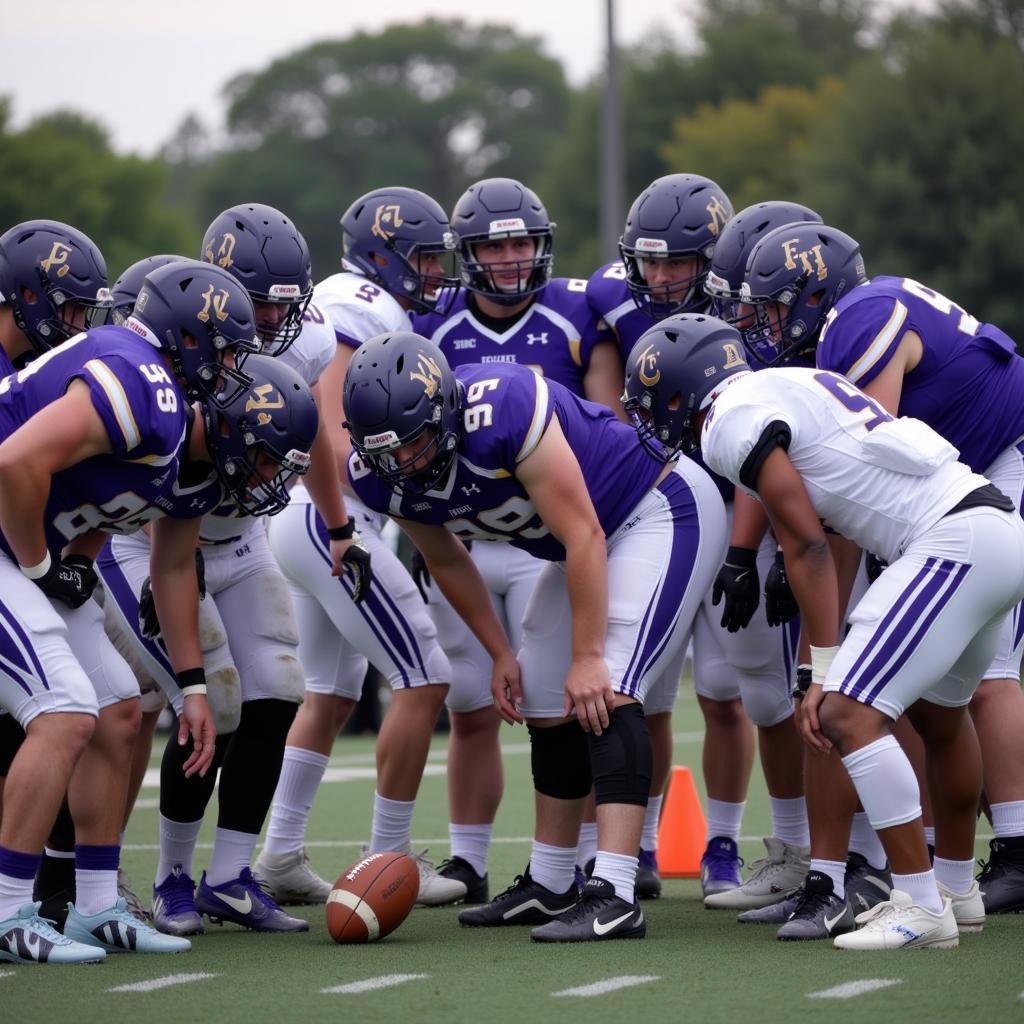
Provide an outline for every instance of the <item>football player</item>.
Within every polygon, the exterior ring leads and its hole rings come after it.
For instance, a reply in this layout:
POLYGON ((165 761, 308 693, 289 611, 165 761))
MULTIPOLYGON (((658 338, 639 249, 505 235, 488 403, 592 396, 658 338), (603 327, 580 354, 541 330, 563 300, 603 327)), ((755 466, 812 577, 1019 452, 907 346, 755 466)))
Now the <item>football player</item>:
MULTIPOLYGON (((822 751, 835 747, 891 863, 894 888, 888 899, 859 917, 856 932, 849 906, 837 900, 831 927, 835 946, 848 949, 947 948, 958 945, 958 922, 979 928, 985 910, 969 875, 981 776, 977 740, 963 712, 997 648, 1004 618, 1024 595, 1024 527, 1011 499, 960 461, 954 446, 917 419, 895 418, 843 376, 815 369, 773 368, 749 375, 738 330, 714 319, 680 317, 660 326, 647 337, 659 379, 633 362, 627 369, 628 402, 651 435, 670 452, 700 444, 707 464, 762 501, 784 552, 787 570, 811 646, 812 680, 802 704, 801 728, 810 747, 822 751), (837 644, 840 607, 836 571, 823 524, 890 564, 852 612, 850 632, 837 644), (930 867, 914 770, 889 728, 906 711, 925 741, 937 824, 935 871, 930 867)), ((788 312, 808 309, 798 292, 791 302, 754 312, 766 329, 753 340, 783 348, 788 312)), ((855 251, 833 231, 828 246, 845 250, 852 280, 858 276, 855 251)), ((831 811, 850 820, 856 802, 838 799, 831 811)), ((808 277, 817 276, 815 253, 810 251, 808 277)), ((820 246, 828 229, 810 226, 820 246)), ((745 284, 759 265, 754 249, 745 284)), ((812 312, 798 337, 814 331, 812 312)), ((772 245, 771 233, 759 245, 772 245)))
POLYGON ((417 334, 392 332, 363 344, 352 360, 345 382, 345 410, 354 450, 348 465, 351 483, 366 505, 392 516, 420 549, 431 576, 490 656, 493 701, 503 720, 528 723, 537 811, 536 829, 528 869, 490 903, 460 912, 460 924, 479 927, 538 923, 531 936, 538 941, 588 941, 643 937, 647 926, 635 895, 636 855, 650 788, 651 754, 642 705, 649 685, 684 644, 695 611, 713 576, 725 540, 722 501, 707 474, 686 459, 675 466, 660 465, 641 449, 634 433, 604 406, 584 401, 556 382, 514 363, 467 364, 452 370, 440 348, 417 334), (462 540, 508 542, 546 561, 524 615, 518 662, 492 604, 485 584, 462 540), (580 895, 573 875, 582 809, 593 787, 598 808, 599 842, 593 874, 580 895))

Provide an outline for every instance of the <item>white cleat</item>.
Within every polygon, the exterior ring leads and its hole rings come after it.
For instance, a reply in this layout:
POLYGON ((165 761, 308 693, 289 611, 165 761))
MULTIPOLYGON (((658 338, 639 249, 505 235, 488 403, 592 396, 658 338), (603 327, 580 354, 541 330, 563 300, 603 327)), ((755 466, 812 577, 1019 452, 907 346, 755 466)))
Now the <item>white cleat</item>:
POLYGON ((763 908, 786 899, 800 887, 809 869, 809 849, 789 845, 774 837, 765 837, 764 841, 767 851, 767 857, 756 860, 751 864, 752 872, 746 881, 736 888, 707 895, 703 900, 706 908, 742 911, 763 908))
POLYGON ((986 913, 978 882, 972 879, 972 885, 966 894, 956 894, 939 881, 938 888, 940 896, 944 899, 949 899, 958 928, 961 933, 976 933, 982 931, 985 923, 986 913))
POLYGON ((39 916, 40 902, 24 904, 15 916, 0 922, 0 962, 27 963, 89 963, 102 962, 107 954, 102 948, 77 942, 54 929, 50 921, 39 916))
POLYGON ((312 869, 306 850, 302 847, 296 851, 280 854, 269 854, 264 850, 253 867, 253 872, 264 882, 272 897, 278 904, 285 905, 305 904, 310 905, 325 904, 331 892, 332 886, 312 869))
POLYGON ((883 950, 925 948, 956 948, 958 944, 958 929, 950 900, 944 897, 942 911, 936 914, 913 902, 907 893, 893 888, 890 899, 857 916, 858 930, 834 937, 833 944, 836 949, 883 950))
POLYGON ((147 923, 131 915, 123 897, 119 897, 113 906, 92 915, 82 915, 74 905, 69 905, 68 914, 64 928, 65 936, 85 945, 96 947, 109 953, 140 953, 151 954, 187 952, 191 950, 191 942, 186 938, 163 934, 147 923))
POLYGON ((463 900, 467 894, 467 887, 464 882, 440 875, 425 855, 429 852, 425 849, 417 853, 408 853, 416 862, 419 870, 420 882, 416 906, 443 906, 463 900))

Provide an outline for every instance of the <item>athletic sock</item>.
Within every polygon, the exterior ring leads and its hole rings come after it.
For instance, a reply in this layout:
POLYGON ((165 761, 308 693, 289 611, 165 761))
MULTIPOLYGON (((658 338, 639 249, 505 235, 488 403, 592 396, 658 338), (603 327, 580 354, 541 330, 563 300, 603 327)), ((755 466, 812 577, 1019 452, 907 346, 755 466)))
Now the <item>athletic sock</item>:
POLYGON ((640 848, 646 851, 653 851, 657 850, 658 830, 661 809, 664 798, 661 794, 657 796, 649 796, 643 824, 640 844, 640 848))
POLYGON ((371 836, 370 853, 390 851, 404 852, 411 848, 411 824, 415 801, 402 801, 392 800, 375 793, 371 836))
POLYGON ((598 842, 597 841, 598 829, 596 821, 592 822, 585 821, 581 825, 576 857, 576 863, 580 868, 585 870, 588 863, 596 858, 598 842))
POLYGON ((973 859, 963 861, 949 860, 936 856, 934 862, 934 874, 936 881, 941 883, 954 893, 964 895, 971 891, 974 880, 974 873, 975 863, 973 859))
POLYGON ((990 811, 994 834, 998 838, 1005 838, 1016 837, 1024 835, 1024 801, 1012 801, 990 804, 990 811))
POLYGON ((886 854, 877 833, 871 825, 865 812, 861 811, 854 814, 852 825, 849 846, 849 850, 863 856, 870 866, 879 870, 883 869, 887 862, 886 854))
POLYGON ((194 878, 193 869, 193 861, 196 844, 202 824, 202 819, 192 822, 177 822, 159 814, 159 835, 160 845, 159 860, 155 880, 157 887, 164 882, 177 866, 184 875, 194 878))
POLYGON ((772 825, 772 835, 788 845, 802 849, 809 847, 810 839, 805 797, 789 798, 778 798, 769 796, 772 825))
POLYGON ((614 885, 616 896, 630 904, 635 903, 635 881, 639 858, 599 850, 596 857, 593 877, 602 879, 614 885))
POLYGON ((833 893, 841 899, 845 897, 845 861, 833 861, 814 858, 810 860, 809 871, 818 872, 827 876, 832 880, 833 893))
POLYGON ((14 917, 23 905, 32 902, 33 883, 41 861, 41 855, 24 853, 0 847, 0 921, 14 917))
POLYGON ((707 801, 707 825, 706 842, 717 836, 738 840, 745 806, 745 801, 733 803, 717 800, 709 797, 707 801))
POLYGON ((75 883, 76 889, 75 908, 82 915, 89 916, 114 906, 118 898, 117 885, 117 874, 119 863, 120 847, 116 845, 91 845, 75 844, 75 883))
POLYGON ((477 875, 482 877, 486 874, 488 853, 494 824, 464 824, 448 823, 452 857, 459 857, 469 863, 477 875))
POLYGON ((576 848, 560 848, 533 840, 530 861, 530 875, 534 881, 555 893, 561 894, 566 892, 573 883, 575 875, 576 848))
POLYGON ((206 873, 207 885, 216 886, 237 879, 241 874, 242 870, 250 866, 259 834, 243 832, 219 827, 215 830, 214 845, 209 868, 206 873))
POLYGON ((934 913, 941 913, 943 904, 937 890, 935 872, 931 870, 926 872, 907 875, 892 874, 893 888, 906 892, 911 898, 912 902, 934 913))
POLYGON ((329 760, 327 756, 299 747, 287 746, 284 752, 282 768, 273 803, 264 852, 271 855, 280 855, 298 851, 304 845, 307 826, 312 804, 329 760))

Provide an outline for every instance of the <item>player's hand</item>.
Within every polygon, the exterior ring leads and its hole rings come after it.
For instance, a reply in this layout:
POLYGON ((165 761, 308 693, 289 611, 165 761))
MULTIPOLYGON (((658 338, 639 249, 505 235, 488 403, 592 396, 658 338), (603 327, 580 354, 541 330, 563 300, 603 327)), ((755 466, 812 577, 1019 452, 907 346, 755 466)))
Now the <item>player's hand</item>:
POLYGON ((607 665, 601 656, 583 659, 575 659, 570 667, 565 684, 566 695, 563 710, 565 716, 575 713, 584 731, 599 736, 608 727, 610 716, 615 707, 615 696, 611 686, 607 665))
POLYGON ((410 562, 410 573, 425 603, 429 603, 428 589, 431 583, 431 577, 425 561, 418 549, 414 549, 410 562))
POLYGON ((495 708, 502 719, 509 724, 523 723, 524 719, 518 710, 518 705, 522 702, 521 673, 519 664, 512 652, 508 652, 493 661, 491 690, 495 708))
POLYGON ((865 560, 865 570, 869 583, 874 583, 888 566, 888 564, 868 551, 865 560))
POLYGON ((331 540, 330 545, 332 560, 332 575, 340 577, 344 573, 350 574, 352 580, 353 592, 352 596, 355 603, 360 603, 368 596, 373 577, 371 562, 371 554, 356 531, 351 538, 344 540, 331 540))
POLYGON ((799 608, 788 581, 783 554, 780 549, 775 556, 774 562, 766 577, 764 591, 766 616, 769 626, 780 626, 799 616, 799 608))
POLYGON ((832 748, 832 744, 822 732, 818 712, 824 696, 822 684, 812 682, 799 705, 799 727, 804 740, 812 752, 824 754, 829 752, 832 748))
POLYGON ((748 625, 759 604, 759 579, 756 562, 757 553, 754 549, 731 546, 728 551, 726 560, 715 579, 712 592, 712 602, 716 607, 725 597, 721 625, 730 632, 736 632, 748 625))
POLYGON ((83 555, 71 555, 64 559, 52 563, 48 572, 35 582, 51 599, 60 601, 71 609, 77 609, 90 599, 98 581, 98 577, 93 567, 93 560, 83 555))
POLYGON ((188 778, 196 774, 204 778, 212 762, 215 750, 216 730, 211 711, 205 694, 197 693, 184 696, 182 713, 179 718, 178 741, 179 745, 186 745, 191 734, 193 750, 183 766, 184 776, 188 778))

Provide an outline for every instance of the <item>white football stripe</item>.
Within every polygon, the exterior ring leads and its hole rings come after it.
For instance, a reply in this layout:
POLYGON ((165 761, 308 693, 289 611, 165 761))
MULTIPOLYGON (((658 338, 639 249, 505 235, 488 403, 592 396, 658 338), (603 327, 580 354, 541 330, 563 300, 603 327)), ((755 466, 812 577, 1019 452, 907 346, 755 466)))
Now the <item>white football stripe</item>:
POLYGON ((807 998, 842 999, 850 999, 871 992, 894 986, 902 983, 902 979, 867 979, 845 983, 822 991, 809 993, 807 998))
POLYGON ((618 990, 649 983, 660 980, 660 976, 648 975, 627 975, 609 978, 589 985, 575 987, 552 993, 552 997, 594 997, 618 990))
POLYGON ((10 977, 15 975, 16 972, 12 971, 0 971, 0 978, 10 977))
POLYGON ((374 941, 380 937, 380 930, 379 921, 373 910, 360 896, 343 889, 333 889, 328 898, 328 903, 339 903, 351 909, 365 924, 368 935, 368 941, 374 941))
POLYGON ((185 974, 175 974, 145 981, 121 985, 108 989, 107 993, 132 992, 143 992, 156 990, 180 984, 185 984, 217 977, 220 975, 213 973, 189 973, 185 974))
POLYGON ((429 978, 430 974, 396 974, 381 976, 336 986, 323 988, 319 991, 323 994, 358 994, 396 986, 407 982, 429 978))

